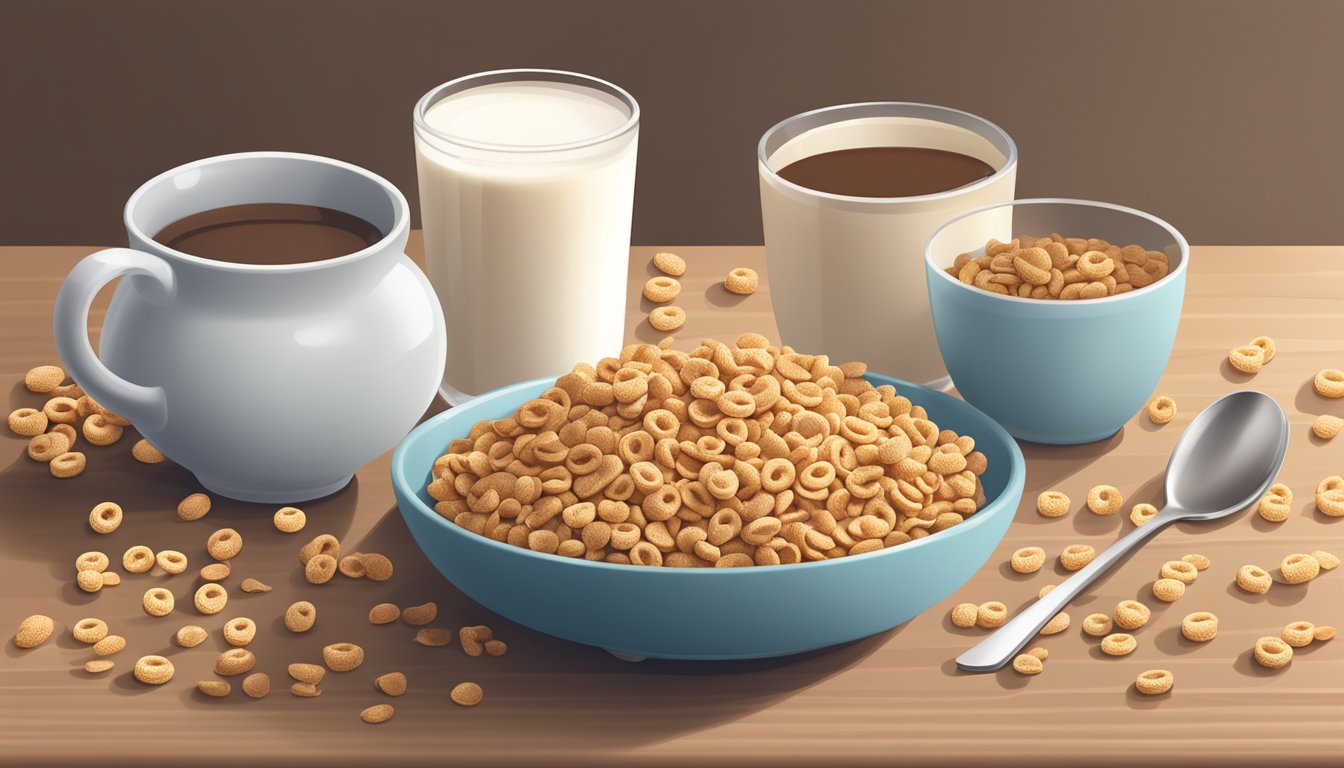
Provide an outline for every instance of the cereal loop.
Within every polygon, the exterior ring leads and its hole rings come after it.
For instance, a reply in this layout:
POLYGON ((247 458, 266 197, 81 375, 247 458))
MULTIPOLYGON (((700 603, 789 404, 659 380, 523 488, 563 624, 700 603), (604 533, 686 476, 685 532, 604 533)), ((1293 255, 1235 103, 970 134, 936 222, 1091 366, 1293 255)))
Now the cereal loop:
POLYGON ((1126 655, 1134 651, 1137 646, 1137 641, 1133 635, 1123 633, 1109 634, 1103 638, 1100 644, 1100 648, 1103 653, 1113 656, 1121 656, 1126 655))
POLYGON ((284 615, 284 621, 286 628, 292 632, 299 633, 306 632, 314 626, 317 616, 316 607, 309 601, 297 601, 289 606, 284 615))
POLYGON ((1332 398, 1344 398, 1344 371, 1337 369, 1323 369, 1314 376, 1313 384, 1315 391, 1323 397, 1332 398))
POLYGON ((33 437, 43 434, 46 430, 48 425, 48 419, 42 411, 26 407, 13 410, 8 417, 8 426, 11 431, 20 436, 33 437))
POLYGON ((643 296, 651 302, 662 304, 673 301, 680 294, 681 286, 679 281, 671 277, 660 276, 649 279, 645 284, 642 290, 643 296))
POLYGON ((1267 636, 1258 639, 1254 645, 1253 655, 1256 662, 1266 668, 1275 669, 1283 667, 1291 661, 1293 656, 1293 648, 1280 638, 1267 636))
POLYGON ((1145 503, 1140 503, 1133 507, 1129 516, 1130 521, 1136 526, 1144 525, 1150 521, 1157 515, 1158 511, 1154 505, 1145 503))
POLYGON ((650 313, 648 319, 650 325, 656 330, 663 332, 675 331, 686 322, 686 314, 684 309, 674 306, 665 306, 653 309, 650 313))
POLYGON ((1178 579, 1170 578, 1162 578, 1155 581, 1152 586, 1152 592, 1155 597, 1164 602, 1174 602, 1184 595, 1186 584, 1178 579))
POLYGON ((1165 562, 1160 569, 1160 577, 1164 579, 1170 579, 1177 580, 1187 585, 1194 582, 1198 574, 1198 570, 1196 566, 1183 560, 1165 562))
POLYGON ((1280 523, 1286 521, 1291 515, 1291 505, 1293 501, 1293 493, 1287 485, 1280 483, 1276 483, 1271 486, 1266 494, 1260 499, 1257 510, 1261 518, 1269 522, 1280 523))
POLYGON ((1215 637, 1218 631, 1218 619, 1214 614, 1205 611, 1188 614, 1182 619, 1181 626, 1182 635, 1187 639, 1194 642, 1207 642, 1215 637))
POLYGON ((1124 600, 1117 604, 1113 614, 1115 624, 1124 629, 1132 630, 1140 628, 1145 625, 1151 616, 1151 610, 1141 603, 1133 600, 1124 600))
POLYGON ((670 276, 677 277, 684 275, 686 268, 686 263, 679 255, 669 252, 656 252, 653 257, 653 265, 659 270, 670 276))
POLYGON ((976 626, 977 622, 978 608, 975 604, 969 603, 962 603, 955 606, 952 610, 950 616, 950 621, 954 626, 962 628, 968 628, 976 626))
POLYGON ((1304 647, 1312 643, 1315 638, 1315 627, 1311 622, 1300 621, 1286 625, 1281 633, 1281 639, 1290 646, 1296 648, 1304 647))
POLYGON ((336 643, 325 646, 322 651, 324 661, 328 668, 335 672, 345 672, 354 670, 362 664, 364 659, 364 651, 360 646, 350 643, 336 643))
POLYGON ((1057 491, 1047 491, 1040 494, 1037 501, 1037 509, 1039 514, 1045 517, 1056 518, 1067 515, 1071 504, 1067 495, 1057 491))
POLYGON ((1114 486, 1104 485, 1098 485, 1089 490, 1087 501, 1088 508, 1095 514, 1102 516, 1108 516, 1116 513, 1122 506, 1123 498, 1119 491, 1114 486))
POLYGON ((1154 424, 1165 424, 1173 420, 1177 413, 1177 407, 1175 402, 1170 396, 1160 395, 1151 399, 1147 406, 1147 415, 1154 424))
POLYGON ((177 506, 177 515, 180 520, 187 521, 197 520, 208 514, 211 508, 211 499, 205 493, 194 493, 181 500, 177 506))
POLYGON ((1174 676, 1169 670, 1146 670, 1136 678, 1136 688, 1142 695, 1159 695, 1169 692, 1174 684, 1174 676))
POLYGON ((75 640, 82 643, 93 645, 107 637, 109 631, 108 626, 104 621, 94 618, 86 618, 77 622, 72 630, 72 635, 75 640))
POLYGON ((1018 550, 1013 553, 1010 560, 1010 566, 1014 572, 1022 574, 1036 573, 1044 564, 1046 555, 1045 550, 1039 547, 1027 547, 1018 550))
POLYGON ((89 525, 94 532, 105 535, 110 534, 117 530, 123 521, 123 511, 119 504, 112 502, 101 502, 93 507, 89 515, 89 525))
POLYGON ((211 557, 217 560, 228 560, 238 555, 243 547, 243 539, 237 531, 231 528, 225 528, 216 531, 210 535, 207 541, 207 550, 211 557))
POLYGON ((1231 366, 1237 370, 1249 374, 1254 374, 1260 371, 1264 363, 1264 350, 1256 346, 1242 346, 1233 348, 1228 355, 1228 360, 1231 366))
POLYGON ((1060 565, 1067 570, 1076 571, 1084 567, 1096 557, 1096 549, 1089 545, 1076 544, 1067 546, 1059 556, 1060 565))
POLYGON ((251 671, 255 666, 256 660, 253 653, 243 648, 233 648, 218 655, 214 664, 214 673, 224 676, 234 676, 244 674, 251 671))
POLYGON ((1085 618, 1082 625, 1083 631, 1087 634, 1099 637, 1104 636, 1110 633, 1113 625, 1111 617, 1105 614, 1098 613, 1094 613, 1085 618))
POLYGON ((273 526, 282 533, 294 533, 303 529, 306 523, 306 516, 303 510, 293 507, 282 507, 273 515, 273 526))
POLYGON ((759 276, 753 269, 738 266, 729 272, 724 283, 725 288, 732 293, 742 295, 751 295, 759 288, 759 276))
POLYGON ((1289 555, 1282 560, 1280 567, 1280 572, 1285 583, 1290 584, 1302 584, 1315 578, 1320 573, 1320 564, 1312 555, 1298 553, 1289 555))
POLYGON ((165 589, 159 588, 151 588, 144 595, 142 602, 143 608, 148 615, 158 617, 165 616, 172 612, 175 603, 173 595, 165 589))
POLYGON ((217 614, 226 606, 228 598, 224 587, 216 583, 208 583, 201 586, 194 595, 194 606, 199 613, 207 615, 217 614))
POLYGON ((148 655, 140 658, 136 663, 133 669, 133 676, 142 683, 153 685, 159 685, 169 682, 172 678, 174 671, 173 664, 167 659, 161 656, 153 655, 148 655))
POLYGON ((1267 592, 1272 584, 1272 578, 1267 571, 1254 565, 1244 565, 1237 571, 1235 580, 1238 587, 1249 593, 1260 594, 1267 592))
POLYGON ((71 478, 82 474, 86 466, 86 456, 81 452, 67 452, 52 459, 49 465, 50 474, 59 479, 71 478))
POLYGON ((980 604, 977 609, 977 625, 984 628, 996 628, 1002 625, 1007 620, 1007 606, 997 600, 980 604))

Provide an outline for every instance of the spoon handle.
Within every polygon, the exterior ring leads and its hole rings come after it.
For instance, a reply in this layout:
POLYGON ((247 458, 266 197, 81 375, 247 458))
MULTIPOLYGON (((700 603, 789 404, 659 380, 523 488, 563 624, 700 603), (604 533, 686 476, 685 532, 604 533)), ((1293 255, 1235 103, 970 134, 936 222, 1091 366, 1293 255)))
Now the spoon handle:
POLYGON ((1010 660, 1062 609, 1098 577, 1126 555, 1177 518, 1176 514, 1166 514, 1169 509, 1165 509, 1146 524, 1138 527, 1116 541, 1087 565, 1020 613, 989 636, 956 659, 957 666, 965 671, 980 672, 993 671, 1003 666, 1010 660))

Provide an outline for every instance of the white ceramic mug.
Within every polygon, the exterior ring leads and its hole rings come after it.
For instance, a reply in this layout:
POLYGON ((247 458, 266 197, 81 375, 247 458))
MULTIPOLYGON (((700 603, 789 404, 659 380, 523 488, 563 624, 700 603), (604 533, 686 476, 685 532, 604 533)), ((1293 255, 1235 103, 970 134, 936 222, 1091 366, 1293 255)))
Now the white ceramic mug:
MULTIPOLYGON (((939 106, 899 102, 871 102, 828 107, 790 117, 765 132, 758 147, 761 206, 772 302, 782 341, 807 353, 825 353, 834 361, 865 361, 877 372, 939 387, 949 383, 932 326, 923 262, 924 243, 936 228, 962 211, 1014 199, 1018 152, 1011 138, 998 126, 972 114, 939 106), (781 178, 776 171, 802 158, 839 150, 880 146, 919 147, 951 151, 980 159, 996 170, 991 176, 949 191, 911 197, 875 198, 840 195, 809 189, 781 178)), ((983 241, 997 233, 985 228, 983 241)))
POLYGON ((79 262, 59 290, 54 321, 57 348, 74 381, 101 405, 131 420, 139 431, 169 458, 193 472, 207 490, 240 500, 275 503, 294 502, 325 496, 346 486, 357 468, 389 449, 415 424, 433 398, 444 367, 445 332, 439 303, 422 272, 403 254, 409 230, 407 201, 392 184, 360 167, 313 155, 255 152, 209 158, 178 167, 149 180, 129 197, 124 216, 130 247, 98 251, 79 262), (164 227, 187 216, 216 208, 253 203, 289 203, 333 208, 360 217, 386 234, 375 244, 346 256, 306 263, 259 265, 211 260, 175 250, 152 240, 164 227), (90 305, 98 290, 116 278, 124 278, 116 288, 102 330, 99 355, 95 355, 86 330, 90 305))

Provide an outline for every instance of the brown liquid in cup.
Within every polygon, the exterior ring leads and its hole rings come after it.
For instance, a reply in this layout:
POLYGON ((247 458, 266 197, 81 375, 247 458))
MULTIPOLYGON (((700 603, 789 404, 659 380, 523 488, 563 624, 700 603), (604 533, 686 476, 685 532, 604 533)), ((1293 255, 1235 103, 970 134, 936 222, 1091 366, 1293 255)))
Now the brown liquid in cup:
POLYGON ((886 198, 908 197, 939 193, 959 188, 991 176, 996 169, 979 159, 951 151, 917 147, 864 147, 822 153, 800 159, 778 170, 777 175, 797 185, 825 193, 857 197, 886 198))
POLYGON ((384 236, 378 228, 361 218, 345 212, 318 206, 283 203, 258 203, 222 207, 190 215, 170 224, 154 236, 154 240, 165 246, 199 257, 218 261, 257 265, 280 265, 313 262, 336 258, 357 252, 379 241, 384 236))

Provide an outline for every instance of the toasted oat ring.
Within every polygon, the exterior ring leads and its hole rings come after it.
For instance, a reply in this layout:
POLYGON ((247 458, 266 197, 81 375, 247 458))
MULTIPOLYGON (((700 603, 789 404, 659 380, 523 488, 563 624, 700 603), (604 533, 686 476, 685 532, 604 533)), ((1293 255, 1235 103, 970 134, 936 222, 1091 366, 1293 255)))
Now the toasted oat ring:
POLYGON ((658 252, 654 254, 652 261, 655 267, 666 274, 675 277, 679 277, 685 274, 686 268, 686 263, 679 255, 669 252, 658 252))
POLYGON ((227 592, 224 587, 216 583, 206 583, 197 590, 194 596, 194 605, 198 612, 208 615, 218 614, 227 604, 228 599, 227 592))
POLYGON ((364 659, 364 650, 358 645, 343 642, 328 645, 323 648, 323 659, 328 668, 335 672, 345 672, 354 670, 362 664, 364 659))
POLYGON ((66 377, 66 373, 61 367, 53 365, 42 365, 30 369, 26 374, 24 380, 25 387, 28 391, 41 394, 49 393, 56 389, 66 377))
POLYGON ((308 601, 297 601, 289 606, 284 615, 284 623, 290 631, 300 633, 308 631, 315 623, 317 616, 316 607, 308 601))
POLYGON ((1141 503, 1134 506, 1131 511, 1129 518, 1135 526, 1140 526, 1146 524, 1159 512, 1153 504, 1141 503))
POLYGON ((1260 348, 1263 353, 1263 361, 1266 365, 1273 360, 1276 354, 1276 345, 1273 339, 1267 336, 1258 336, 1250 341, 1249 344, 1260 348))
POLYGON ((66 452, 52 459, 49 465, 50 472, 53 477, 62 479, 71 478, 82 474, 86 466, 86 456, 81 452, 66 452))
POLYGON ((1015 572, 1023 574, 1035 573, 1044 565, 1046 553, 1044 549, 1039 547, 1026 547, 1016 550, 1012 555, 1010 561, 1010 567, 1015 572))
POLYGON ((1337 369, 1323 369, 1316 374, 1312 382, 1317 393, 1324 397, 1331 398, 1339 398, 1344 397, 1344 371, 1337 369))
POLYGON ((145 439, 142 438, 133 445, 132 450, 132 455, 134 459, 142 463, 151 464, 161 463, 165 460, 165 456, 157 449, 145 439))
POLYGON ((340 547, 339 540, 333 535, 324 533, 317 536, 301 547, 299 551, 299 562, 305 566, 316 554, 325 554, 335 558, 340 558, 340 547))
POLYGON ((403 695, 407 689, 407 679, 404 673, 398 672, 390 672, 382 675, 376 678, 374 682, 376 688, 383 693, 389 696, 397 697, 403 695))
POLYGON ((1186 584, 1182 581, 1172 578, 1160 578, 1153 583, 1152 590, 1153 596, 1164 602, 1173 602, 1184 595, 1186 584))
POLYGON ((1315 638, 1315 627, 1311 622, 1300 621, 1287 624, 1281 632, 1281 639, 1290 646, 1296 648, 1304 647, 1312 643, 1315 638))
POLYGON ((178 645, 183 647, 190 648, 199 645, 208 638, 208 634, 203 628, 193 625, 189 625, 183 627, 176 632, 175 639, 178 645))
POLYGON ((1271 522, 1285 522, 1291 515, 1291 506, 1293 499, 1292 489, 1283 483, 1274 483, 1258 503, 1258 513, 1262 519, 1271 522))
POLYGON ((1132 630, 1140 628, 1145 625, 1151 616, 1151 609, 1136 600, 1122 600, 1116 606, 1113 616, 1115 624, 1125 629, 1132 630))
POLYGON ((978 606, 971 603, 962 603, 955 606, 952 610, 950 616, 950 621, 955 627, 966 628, 974 627, 977 623, 978 606))
POLYGON ((1001 602, 991 601, 978 605, 976 623, 980 626, 986 628, 996 628, 1002 625, 1007 620, 1007 606, 1001 602))
POLYGON ((1102 516, 1108 516, 1116 513, 1121 507, 1123 503, 1123 496, 1114 486, 1106 485, 1098 485, 1089 490, 1087 500, 1087 506, 1095 514, 1102 516))
POLYGON ((1111 617, 1105 614, 1095 613, 1086 617, 1083 621, 1082 627, 1084 632, 1090 635, 1099 637, 1107 635, 1111 632, 1112 626, 1112 621, 1111 617))
POLYGON ((177 506, 177 515, 180 520, 187 521, 197 520, 205 516, 211 510, 211 500, 209 496, 203 493, 193 493, 181 500, 177 506))
POLYGON ((306 523, 306 516, 302 509, 287 506, 279 509, 273 516, 274 527, 279 531, 285 533, 294 533, 302 530, 306 523))
POLYGON ((1165 424, 1173 420, 1177 413, 1177 407, 1175 402, 1170 396, 1160 395, 1151 399, 1147 406, 1147 415, 1154 424, 1165 424))
POLYGON ((64 433, 54 431, 37 435, 30 439, 27 448, 27 454, 32 460, 46 463, 63 454, 69 452, 71 443, 64 433))
POLYGON ((1115 268, 1114 260, 1105 253, 1100 251, 1092 250, 1081 254, 1074 266, 1082 277, 1092 281, 1098 281, 1114 272, 1115 268))
POLYGON ((1045 517, 1056 518, 1067 515, 1071 504, 1068 496, 1058 491, 1047 491, 1038 495, 1037 506, 1038 513, 1045 517))
POLYGON ((251 618, 239 617, 226 622, 223 629, 223 635, 225 640, 229 645, 237 647, 244 647, 251 643, 255 636, 257 630, 255 622, 251 618))
POLYGON ((77 573, 76 582, 78 587, 83 591, 90 593, 95 593, 101 590, 104 585, 104 578, 101 572, 90 570, 82 570, 77 573))
POLYGON ((1320 564, 1315 558, 1307 554, 1298 553, 1289 555, 1282 560, 1280 567, 1280 572, 1286 584, 1301 584, 1315 578, 1320 573, 1320 564))
POLYGON ((1115 656, 1121 656, 1126 655, 1134 651, 1137 646, 1137 642, 1133 635, 1122 633, 1109 634, 1101 640, 1100 648, 1104 654, 1115 656))
POLYGON ((153 685, 161 685, 171 680, 174 672, 174 668, 171 662, 162 656, 148 655, 139 659, 136 663, 133 670, 133 676, 142 683, 153 685))
POLYGON ((100 573, 104 572, 109 566, 109 559, 104 553, 96 551, 82 553, 76 560, 76 571, 96 571, 100 573))
POLYGON ((1236 572, 1236 584, 1245 591, 1257 594, 1262 594, 1268 591, 1272 583, 1272 578, 1267 571, 1254 565, 1244 565, 1236 572))
POLYGON ((1059 563, 1067 570, 1076 571, 1084 567, 1096 557, 1096 549, 1089 545, 1076 544, 1065 547, 1059 556, 1059 563))
POLYGON ((225 651, 218 655, 214 664, 214 671, 221 676, 235 676, 249 672, 255 667, 256 659, 252 652, 240 647, 225 651))
POLYGON ((164 572, 175 575, 180 574, 186 571, 188 567, 188 562, 187 558, 183 553, 172 550, 164 550, 157 553, 155 557, 155 562, 164 572))
POLYGON ((1032 675, 1039 674, 1043 669, 1043 662, 1039 657, 1026 653, 1017 655, 1013 660, 1012 665, 1014 670, 1021 674, 1028 675, 1032 675))
POLYGON ((1312 426, 1312 431, 1315 436, 1323 440, 1330 440, 1337 436, 1344 428, 1344 418, 1326 414, 1322 414, 1315 419, 1312 426))
POLYGON ((1155 669, 1143 672, 1136 679, 1136 688, 1141 694, 1150 695, 1159 695, 1170 691, 1174 684, 1174 675, 1168 670, 1155 669))
POLYGON ((82 425, 81 431, 86 440, 91 444, 97 446, 106 446, 114 444, 120 440, 124 433, 124 427, 111 422, 108 417, 100 413, 94 413, 87 418, 82 425))
POLYGON ((1178 560, 1174 561, 1168 561, 1163 564, 1160 569, 1160 577, 1166 579, 1172 579, 1180 581, 1187 585, 1194 582, 1198 575, 1198 570, 1196 566, 1183 560, 1178 560))
POLYGON ((650 325, 655 329, 662 332, 669 332, 674 331, 681 327, 686 321, 686 313, 684 309, 674 306, 662 306, 654 309, 650 312, 648 319, 650 325))
POLYGON ((11 431, 21 436, 32 437, 43 434, 46 430, 48 425, 48 419, 42 411, 32 408, 25 407, 14 410, 8 415, 8 426, 11 431))
POLYGON ((1228 356, 1229 362, 1233 368, 1245 373, 1254 374, 1260 371, 1264 363, 1264 350, 1257 346, 1242 346, 1231 349, 1228 356))
POLYGON ((1214 638, 1218 631, 1218 618, 1212 613, 1204 611, 1187 614, 1181 621, 1181 632, 1185 638, 1194 642, 1206 642, 1214 638))
POLYGON ((72 635, 75 640, 82 643, 93 645, 108 636, 108 626, 104 621, 94 618, 86 618, 78 621, 72 629, 72 635))
POLYGON ((78 404, 74 398, 57 396, 50 399, 44 404, 42 411, 47 418, 48 422, 54 424, 75 424, 78 420, 78 404))
POLYGON ((1273 669, 1283 667, 1291 661, 1293 656, 1293 648, 1278 637, 1267 636, 1258 639, 1255 644, 1253 653, 1255 661, 1264 667, 1273 669))
POLYGON ((742 267, 731 269, 726 278, 724 284, 726 289, 732 293, 742 295, 749 295, 755 292, 759 286, 759 276, 753 269, 742 267))
POLYGON ((231 528, 223 528, 214 532, 208 537, 207 550, 211 557, 220 561, 228 560, 238 555, 243 547, 243 539, 237 531, 231 528))
POLYGON ((145 573, 152 569, 156 562, 154 552, 149 548, 142 545, 136 545, 126 550, 122 559, 123 569, 129 573, 145 573))
POLYGON ((366 573, 362 558, 356 552, 341 558, 338 562, 337 568, 340 573, 348 578, 360 579, 365 577, 366 573))
POLYGON ((337 571, 338 563, 336 559, 330 555, 324 554, 317 554, 312 557, 304 567, 304 577, 310 584, 324 584, 330 581, 337 571))
POLYGON ((117 530, 123 520, 123 510, 119 505, 113 502, 101 502, 93 507, 89 515, 89 524, 92 530, 100 534, 109 534, 117 530))
POLYGON ((643 287, 642 293, 645 298, 652 302, 661 304, 671 302, 679 295, 681 288, 680 282, 672 277, 658 276, 648 280, 643 287))
POLYGON ((450 697, 453 702, 459 705, 469 707, 478 705, 483 699, 483 691, 480 685, 473 682, 463 682, 454 687, 450 693, 450 697))

